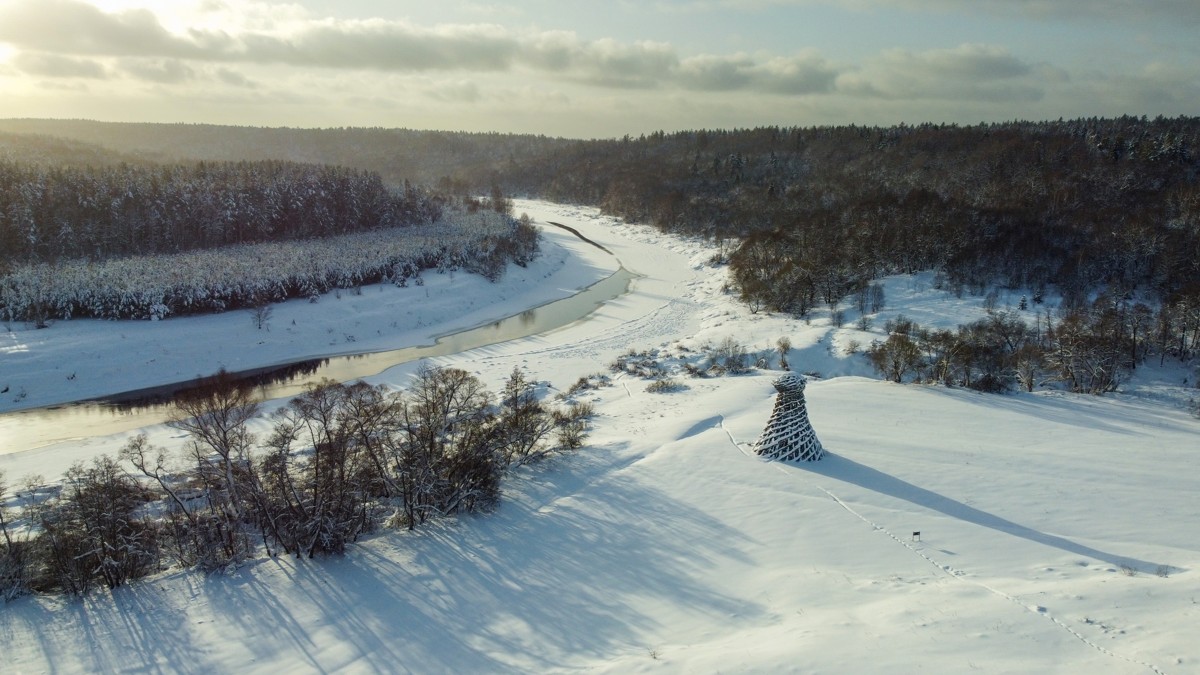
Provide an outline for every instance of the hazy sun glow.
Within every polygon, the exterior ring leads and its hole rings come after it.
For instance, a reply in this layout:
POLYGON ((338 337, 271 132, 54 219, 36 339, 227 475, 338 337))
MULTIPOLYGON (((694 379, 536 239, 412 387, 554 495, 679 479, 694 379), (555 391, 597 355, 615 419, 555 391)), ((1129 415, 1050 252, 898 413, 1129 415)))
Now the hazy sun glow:
POLYGON ((241 0, 199 0, 167 4, 142 0, 0 0, 0 75, 6 78, 6 111, 45 117, 92 117, 136 121, 239 122, 244 124, 317 126, 351 124, 533 132, 579 136, 612 136, 664 129, 775 124, 954 122, 1126 114, 1171 116, 1200 113, 1200 3, 1145 2, 1133 13, 1119 0, 1063 0, 1057 4, 923 0, 823 0, 627 3, 593 6, 537 0, 489 5, 462 0, 420 4, 351 0, 306 0, 288 3, 241 0), (79 91, 89 92, 87 109, 80 109, 79 91))

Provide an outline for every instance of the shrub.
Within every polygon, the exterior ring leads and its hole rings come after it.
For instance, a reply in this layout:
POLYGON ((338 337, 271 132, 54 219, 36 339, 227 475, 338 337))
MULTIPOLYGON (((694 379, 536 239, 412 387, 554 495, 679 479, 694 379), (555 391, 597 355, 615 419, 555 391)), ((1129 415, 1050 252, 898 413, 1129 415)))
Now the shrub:
POLYGON ((6 602, 30 592, 32 567, 31 562, 32 552, 27 529, 25 536, 18 535, 11 527, 11 519, 5 504, 7 497, 7 485, 3 471, 0 471, 0 594, 6 602))
POLYGON ((56 497, 35 501, 28 506, 28 515, 42 532, 37 538, 38 573, 33 583, 37 590, 59 590, 69 595, 83 596, 99 581, 111 589, 155 570, 159 560, 155 526, 136 517, 135 512, 145 501, 145 493, 109 456, 100 456, 89 467, 77 462, 67 471, 65 484, 56 497))
POLYGON ((589 403, 571 403, 566 410, 554 411, 553 416, 556 429, 557 448, 561 450, 574 450, 582 446, 588 435, 588 425, 587 420, 594 416, 594 407, 589 403))
POLYGON ((749 356, 744 346, 739 343, 731 337, 727 337, 709 354, 710 366, 710 371, 719 372, 727 372, 731 374, 742 374, 750 371, 749 356))
POLYGON ((647 387, 646 391, 650 393, 670 393, 680 391, 688 388, 684 384, 676 380, 669 378, 656 380, 647 387))

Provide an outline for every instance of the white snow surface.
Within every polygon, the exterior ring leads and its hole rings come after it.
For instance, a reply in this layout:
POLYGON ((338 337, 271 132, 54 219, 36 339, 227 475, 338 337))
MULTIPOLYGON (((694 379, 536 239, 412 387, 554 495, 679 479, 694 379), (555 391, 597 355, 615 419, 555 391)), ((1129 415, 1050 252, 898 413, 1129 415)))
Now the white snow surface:
MULTIPOLYGON (((953 326, 982 316, 979 299, 947 297, 923 275, 887 279, 887 306, 869 332, 831 327, 827 312, 806 321, 749 311, 722 290, 726 270, 706 265, 713 247, 598 215, 594 209, 518 201, 517 211, 570 225, 608 248, 639 278, 631 291, 580 323, 554 332, 435 360, 475 372, 495 390, 515 364, 561 391, 630 348, 679 352, 731 337, 764 354, 783 335, 792 339, 791 367, 811 374, 806 392, 810 420, 828 455, 805 466, 766 462, 749 451, 773 409, 775 370, 711 379, 680 379, 686 390, 656 395, 632 375, 581 396, 598 410, 589 444, 577 453, 520 470, 506 482, 503 505, 492 514, 441 521, 412 533, 383 531, 334 559, 261 558, 220 575, 175 570, 76 602, 57 597, 22 598, 0 609, 0 669, 6 672, 361 673, 593 672, 1200 673, 1200 516, 1197 421, 1179 406, 1181 372, 1158 369, 1130 386, 1131 394, 1091 397, 1051 391, 1006 395, 880 382, 846 345, 879 337, 884 319, 901 312, 924 324, 953 326)), ((32 376, 11 357, 78 373, 75 381, 27 394, 38 403, 145 385, 145 360, 170 357, 186 378, 213 361, 231 368, 335 351, 323 327, 361 321, 363 335, 390 321, 347 296, 278 307, 270 336, 259 335, 245 315, 134 323, 70 322, 36 334, 8 334, 0 379, 32 376), (305 329, 268 346, 256 341, 279 336, 292 317, 305 329)), ((429 275, 430 297, 406 307, 435 333, 481 321, 451 302, 500 311, 532 303, 542 281, 559 295, 611 272, 611 257, 548 231, 554 243, 524 277, 515 269, 498 285, 429 275)), ((73 459, 118 449, 128 433, 0 457, 11 482, 28 472, 55 478, 73 459)), ((369 379, 402 387, 416 366, 406 364, 369 379)), ((144 430, 158 445, 181 446, 177 432, 161 426, 144 430)))

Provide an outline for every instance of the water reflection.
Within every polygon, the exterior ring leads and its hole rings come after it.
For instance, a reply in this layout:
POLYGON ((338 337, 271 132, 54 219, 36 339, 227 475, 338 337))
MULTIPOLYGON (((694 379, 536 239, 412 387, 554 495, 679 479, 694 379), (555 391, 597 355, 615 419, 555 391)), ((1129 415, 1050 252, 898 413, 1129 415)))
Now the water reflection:
MULTIPOLYGON (((113 395, 87 402, 106 408, 115 414, 164 408, 172 403, 177 396, 193 391, 198 387, 199 379, 184 382, 136 390, 113 395)), ((306 360, 283 365, 255 369, 233 373, 235 380, 239 385, 253 388, 259 391, 264 399, 274 386, 293 384, 299 379, 306 383, 321 378, 313 376, 329 363, 328 358, 306 360)), ((355 359, 363 355, 348 355, 340 358, 355 359)))
MULTIPOLYGON (((356 354, 308 360, 233 373, 236 378, 256 387, 261 401, 298 396, 309 384, 325 379, 346 382, 379 374, 391 367, 424 358, 444 356, 562 328, 585 318, 603 304, 626 293, 634 275, 623 268, 571 297, 542 305, 496 322, 439 337, 432 344, 382 352, 356 354)), ((198 385, 197 379, 184 382, 122 393, 95 400, 0 414, 0 454, 19 452, 69 440, 113 434, 166 421, 173 396, 198 385)))

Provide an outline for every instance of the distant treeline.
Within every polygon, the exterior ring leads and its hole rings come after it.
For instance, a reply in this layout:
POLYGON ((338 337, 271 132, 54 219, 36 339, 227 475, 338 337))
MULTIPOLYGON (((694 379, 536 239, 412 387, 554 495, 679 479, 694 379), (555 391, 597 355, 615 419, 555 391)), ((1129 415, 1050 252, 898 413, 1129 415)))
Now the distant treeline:
POLYGON ((186 124, 113 123, 79 120, 0 119, 0 133, 52 136, 92 146, 89 155, 98 147, 147 161, 170 163, 182 161, 254 161, 268 159, 354 167, 379 174, 385 182, 398 187, 407 181, 417 184, 484 191, 516 166, 537 162, 550 151, 575 141, 536 135, 451 132, 386 128, 328 128, 324 129, 272 128, 186 124))
POLYGON ((1101 285, 1150 289, 1163 299, 1200 289, 1200 118, 1144 119, 1128 118, 966 126, 767 128, 739 131, 697 131, 600 142, 576 143, 518 171, 513 182, 538 184, 545 198, 597 204, 614 214, 653 223, 670 231, 734 238, 741 243, 732 259, 742 295, 776 309, 804 312, 815 303, 843 296, 871 278, 890 273, 942 268, 951 282, 981 289, 990 283, 1035 288, 1056 284, 1071 303, 1079 303, 1101 285))
POLYGON ((83 121, 0 120, 0 131, 50 134, 149 159, 245 160, 265 157, 345 165, 378 172, 384 181, 399 187, 407 177, 455 194, 480 194, 496 183, 506 192, 597 205, 613 214, 652 223, 668 231, 730 239, 738 291, 749 301, 802 315, 816 303, 849 294, 871 278, 890 273, 939 268, 951 283, 979 292, 991 283, 1036 289, 1056 285, 1070 305, 1081 306, 1099 289, 1140 289, 1167 303, 1200 292, 1200 117, 1140 118, 1128 117, 970 125, 776 127, 736 130, 699 130, 590 141, 535 136, 378 129, 264 129, 202 125, 114 124, 83 121))
POLYGON ((528 221, 512 219, 509 202, 495 186, 489 198, 440 194, 411 185, 390 186, 377 174, 357 168, 279 161, 205 161, 162 164, 81 142, 45 136, 0 133, 0 320, 31 322, 41 328, 56 319, 91 317, 109 319, 154 318, 250 307, 296 297, 316 298, 327 291, 386 281, 403 285, 426 269, 466 270, 496 281, 510 262, 525 266, 538 254, 538 234, 528 221))
POLYGON ((378 175, 356 169, 275 161, 243 162, 206 162, 168 165, 138 164, 66 166, 53 162, 0 160, 0 262, 21 263, 67 259, 101 260, 119 256, 171 253, 255 242, 290 241, 434 222, 441 216, 442 201, 418 189, 391 190, 378 175))

